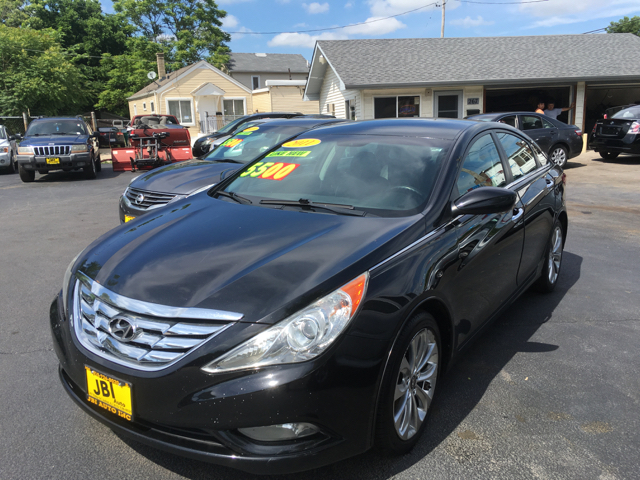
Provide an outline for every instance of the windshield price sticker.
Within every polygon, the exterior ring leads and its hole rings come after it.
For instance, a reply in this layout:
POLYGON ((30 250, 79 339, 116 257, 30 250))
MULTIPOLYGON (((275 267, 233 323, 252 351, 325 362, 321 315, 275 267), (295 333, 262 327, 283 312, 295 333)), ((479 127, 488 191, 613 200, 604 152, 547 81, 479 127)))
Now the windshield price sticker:
POLYGON ((285 178, 297 168, 299 164, 277 162, 258 162, 241 174, 240 177, 248 177, 275 180, 279 181, 285 178))
POLYGON ((255 131, 259 130, 259 127, 250 127, 238 133, 237 135, 250 135, 255 131))
POLYGON ((288 148, 292 148, 309 147, 317 145, 321 143, 321 140, 315 139, 309 138, 311 139, 306 139, 294 140, 283 144, 282 147, 288 148))
POLYGON ((229 148, 235 147, 243 141, 243 139, 233 138, 231 139, 229 139, 223 143, 222 142, 222 146, 229 148))
POLYGON ((267 155, 267 157, 305 157, 311 153, 311 151, 275 151, 277 152, 272 152, 267 155))

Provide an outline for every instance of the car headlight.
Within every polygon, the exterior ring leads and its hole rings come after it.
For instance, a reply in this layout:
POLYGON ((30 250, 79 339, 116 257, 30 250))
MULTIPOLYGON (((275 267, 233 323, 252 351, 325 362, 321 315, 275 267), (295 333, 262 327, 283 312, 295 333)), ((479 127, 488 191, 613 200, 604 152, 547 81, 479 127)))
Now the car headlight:
POLYGON ((7 147, 0 147, 0 153, 7 153, 9 152, 9 148, 7 147))
POLYGON ((71 261, 68 266, 63 277, 62 294, 64 311, 67 318, 68 318, 68 296, 72 273, 72 269, 75 263, 81 254, 82 252, 81 250, 71 261))
POLYGON ((81 152, 85 152, 89 150, 90 148, 90 146, 85 144, 76 144, 71 146, 71 151, 72 153, 81 152))
POLYGON ((368 271, 357 278, 298 312, 250 339, 202 368, 206 373, 216 373, 274 365, 304 362, 320 355, 333 343, 344 330, 356 313, 366 292, 369 276, 368 271))
POLYGON ((33 154, 33 147, 27 146, 21 147, 23 146, 19 146, 18 149, 18 153, 21 154, 33 154))

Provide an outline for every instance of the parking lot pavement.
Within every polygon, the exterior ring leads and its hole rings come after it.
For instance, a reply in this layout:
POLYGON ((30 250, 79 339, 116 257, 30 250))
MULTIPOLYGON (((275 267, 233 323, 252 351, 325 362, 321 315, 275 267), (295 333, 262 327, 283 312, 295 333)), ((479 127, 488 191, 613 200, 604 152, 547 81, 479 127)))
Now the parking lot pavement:
MULTIPOLYGON (((557 291, 549 295, 526 293, 485 333, 441 381, 426 434, 413 452, 400 458, 382 458, 372 452, 303 475, 305 479, 423 479, 484 478, 516 479, 637 479, 640 453, 640 352, 640 299, 638 283, 640 262, 640 157, 625 157, 604 163, 596 154, 587 153, 569 162, 567 169, 570 226, 557 291)), ((84 180, 81 173, 55 173, 38 177, 33 184, 22 184, 17 175, 0 175, 0 400, 0 479, 150 478, 233 479, 254 478, 238 472, 169 455, 119 437, 80 411, 65 394, 57 379, 57 361, 52 349, 48 323, 48 306, 61 285, 64 269, 76 253, 117 224, 117 199, 135 173, 114 174, 107 165, 96 180, 84 180)))

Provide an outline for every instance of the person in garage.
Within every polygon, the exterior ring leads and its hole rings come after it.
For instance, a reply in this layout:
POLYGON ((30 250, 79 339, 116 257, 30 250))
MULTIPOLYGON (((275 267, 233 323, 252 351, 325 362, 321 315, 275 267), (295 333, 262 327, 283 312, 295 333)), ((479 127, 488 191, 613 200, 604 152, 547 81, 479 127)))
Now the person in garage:
POLYGON ((552 118, 557 119, 558 116, 563 112, 571 110, 575 107, 575 103, 572 103, 569 107, 561 108, 555 108, 555 105, 553 101, 548 102, 548 108, 544 110, 544 114, 552 118))

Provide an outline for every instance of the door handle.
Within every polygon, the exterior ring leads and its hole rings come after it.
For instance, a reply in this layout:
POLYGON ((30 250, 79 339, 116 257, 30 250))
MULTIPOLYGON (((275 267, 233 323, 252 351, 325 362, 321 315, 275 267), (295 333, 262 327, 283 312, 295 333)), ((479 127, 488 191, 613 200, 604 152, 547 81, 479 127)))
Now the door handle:
POLYGON ((553 180, 549 178, 545 178, 545 179, 547 186, 552 186, 554 184, 554 180, 553 180))
POLYGON ((524 213, 524 208, 517 208, 513 209, 512 221, 515 223, 517 223, 520 219, 524 213))

